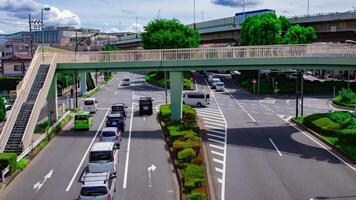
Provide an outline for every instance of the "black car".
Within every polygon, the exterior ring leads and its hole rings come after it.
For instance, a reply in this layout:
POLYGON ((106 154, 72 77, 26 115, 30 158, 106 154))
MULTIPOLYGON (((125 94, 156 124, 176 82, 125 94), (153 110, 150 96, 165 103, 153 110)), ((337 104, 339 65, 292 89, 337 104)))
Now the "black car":
POLYGON ((126 110, 127 106, 123 103, 116 103, 112 105, 111 110, 111 114, 115 114, 119 113, 123 115, 123 117, 125 117, 126 119, 127 115, 126 110))
POLYGON ((111 115, 107 116, 106 127, 116 127, 119 131, 124 132, 125 128, 125 118, 121 113, 117 113, 115 114, 109 114, 111 115))
POLYGON ((151 115, 153 112, 152 105, 152 101, 153 101, 151 97, 141 97, 139 100, 139 114, 142 115, 151 115))

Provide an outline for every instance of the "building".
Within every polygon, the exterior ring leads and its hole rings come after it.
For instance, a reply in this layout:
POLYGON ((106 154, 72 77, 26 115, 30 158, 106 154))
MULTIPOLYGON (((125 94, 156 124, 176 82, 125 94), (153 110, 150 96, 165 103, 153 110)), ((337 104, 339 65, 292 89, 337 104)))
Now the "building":
POLYGON ((30 46, 28 42, 18 41, 7 41, 4 46, 3 48, 4 50, 4 57, 11 56, 16 54, 17 55, 30 55, 30 46))
POLYGON ((0 71, 1 75, 6 76, 19 76, 23 77, 25 74, 29 66, 32 59, 30 55, 22 54, 15 54, 7 56, 6 56, 1 59, 1 64, 0 71))

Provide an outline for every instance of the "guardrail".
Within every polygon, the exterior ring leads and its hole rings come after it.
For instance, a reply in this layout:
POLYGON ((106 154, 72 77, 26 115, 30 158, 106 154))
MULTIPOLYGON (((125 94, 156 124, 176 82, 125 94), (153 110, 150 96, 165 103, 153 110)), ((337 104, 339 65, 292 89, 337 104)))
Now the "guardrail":
POLYGON ((27 148, 31 143, 32 138, 32 134, 35 128, 42 106, 46 99, 49 89, 51 85, 52 79, 55 73, 56 67, 55 59, 56 55, 56 54, 50 56, 46 55, 45 56, 45 62, 51 59, 50 66, 42 88, 40 90, 37 97, 35 102, 28 122, 24 133, 22 139, 22 146, 23 148, 27 148))
MULTIPOLYGON (((45 134, 44 134, 41 136, 35 141, 27 148, 17 157, 17 162, 19 161, 26 156, 38 145, 45 139, 47 135, 45 134)), ((68 112, 64 113, 62 117, 53 125, 49 128, 47 132, 50 132, 58 126, 71 112, 70 111, 66 111, 68 112)))
POLYGON ((143 50, 122 51, 106 52, 91 52, 69 53, 58 53, 57 59, 58 63, 74 63, 97 62, 117 62, 140 61, 158 61, 195 60, 231 59, 260 58, 298 57, 356 57, 356 45, 348 45, 344 44, 340 45, 320 44, 310 44, 306 45, 280 45, 258 46, 227 47, 219 48, 202 48, 180 49, 143 50))

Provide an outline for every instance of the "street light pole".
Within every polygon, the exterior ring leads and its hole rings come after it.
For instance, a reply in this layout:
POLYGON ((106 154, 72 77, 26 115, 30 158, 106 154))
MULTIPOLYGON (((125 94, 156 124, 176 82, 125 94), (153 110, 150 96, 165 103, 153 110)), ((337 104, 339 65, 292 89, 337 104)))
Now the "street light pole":
POLYGON ((196 27, 196 0, 193 0, 193 21, 194 19, 193 24, 195 30, 196 27))
POLYGON ((309 17, 310 13, 310 0, 307 0, 307 14, 309 17))
POLYGON ((206 21, 204 19, 204 11, 201 12, 202 16, 202 22, 206 21))
POLYGON ((50 9, 50 7, 44 7, 46 8, 42 8, 41 11, 41 27, 42 43, 42 48, 41 46, 42 54, 42 59, 44 63, 44 22, 43 11, 49 11, 50 9))

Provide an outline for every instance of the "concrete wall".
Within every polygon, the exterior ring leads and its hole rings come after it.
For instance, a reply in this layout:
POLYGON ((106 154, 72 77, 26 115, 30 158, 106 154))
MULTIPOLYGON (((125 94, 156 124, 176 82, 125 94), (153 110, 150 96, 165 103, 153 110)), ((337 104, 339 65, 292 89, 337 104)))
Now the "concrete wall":
MULTIPOLYGON (((23 71, 22 71, 20 66, 23 64, 22 62, 16 61, 11 61, 3 63, 3 75, 12 76, 23 76, 25 75, 23 71), (15 66, 17 66, 17 69, 15 69, 15 66)), ((25 72, 26 72, 30 64, 30 62, 28 61, 26 62, 24 62, 25 66, 25 72)))

